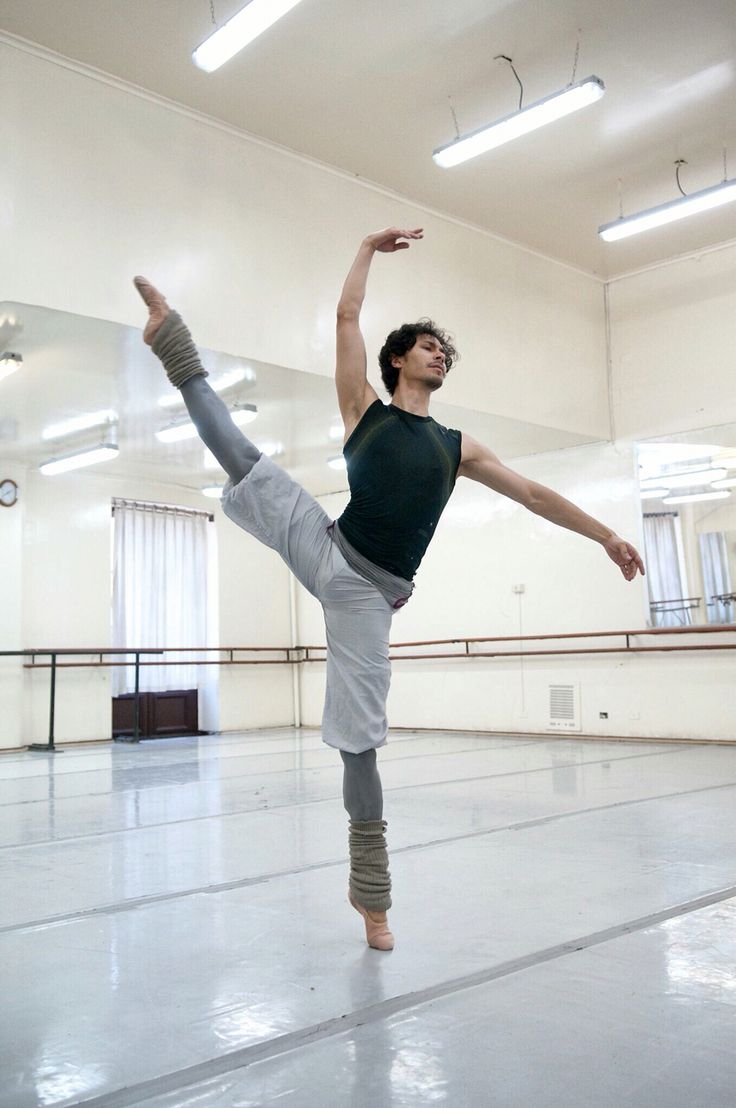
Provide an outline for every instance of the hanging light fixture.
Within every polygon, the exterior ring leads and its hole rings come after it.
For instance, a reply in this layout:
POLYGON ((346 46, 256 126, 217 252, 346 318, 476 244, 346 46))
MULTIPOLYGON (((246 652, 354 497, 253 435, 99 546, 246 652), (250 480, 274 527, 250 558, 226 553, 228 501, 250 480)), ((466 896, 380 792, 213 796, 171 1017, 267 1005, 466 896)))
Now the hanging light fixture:
POLYGON ((435 150, 432 156, 435 163, 444 168, 450 168, 585 107, 599 100, 605 92, 605 86, 599 77, 591 76, 575 83, 575 76, 579 46, 575 58, 572 81, 567 87, 540 100, 526 108, 522 108, 523 86, 510 57, 500 54, 493 60, 503 60, 509 63, 521 90, 517 111, 465 135, 458 134, 455 140, 435 150))
POLYGON ((46 427, 41 432, 42 439, 49 440, 58 438, 107 424, 111 425, 117 422, 118 416, 114 410, 100 410, 69 419, 46 427))
POLYGON ((736 179, 727 180, 724 150, 724 179, 720 184, 689 194, 683 192, 679 179, 679 167, 687 162, 680 158, 675 162, 677 183, 683 195, 674 200, 629 216, 620 215, 618 219, 600 226, 598 232, 601 238, 608 242, 615 241, 704 212, 736 200, 736 179))
POLYGON ((726 499, 732 494, 725 490, 723 491, 705 492, 668 496, 662 499, 662 504, 677 504, 726 499))
POLYGON ((101 443, 94 446, 73 452, 44 462, 39 465, 40 472, 45 475, 51 475, 63 473, 117 457, 119 449, 115 443, 101 443))
POLYGON ((296 6, 299 0, 250 0, 250 2, 210 35, 201 45, 194 50, 192 57, 195 65, 206 72, 211 73, 226 62, 283 16, 296 6))
MULTIPOLYGON (((161 442, 169 443, 197 437, 198 433, 196 426, 189 420, 175 422, 155 433, 155 437, 161 442)), ((258 412, 257 406, 253 404, 241 404, 229 409, 230 416, 237 427, 249 424, 257 418, 258 412)))

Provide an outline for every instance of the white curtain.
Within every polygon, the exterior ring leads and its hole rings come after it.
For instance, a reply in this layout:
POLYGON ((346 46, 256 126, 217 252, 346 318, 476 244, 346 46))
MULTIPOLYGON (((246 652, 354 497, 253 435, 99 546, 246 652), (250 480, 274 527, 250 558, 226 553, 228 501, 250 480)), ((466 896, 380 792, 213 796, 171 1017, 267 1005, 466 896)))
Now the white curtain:
POLYGON ((709 623, 729 623, 735 621, 733 603, 725 604, 721 601, 713 601, 711 597, 732 592, 731 576, 729 567, 726 535, 722 532, 699 533, 700 554, 709 623))
MULTIPOLYGON (((208 582, 208 565, 213 563, 214 524, 210 524, 207 513, 124 501, 114 501, 113 582, 113 646, 138 647, 204 647, 214 644, 216 632, 212 601, 212 581, 208 582)), ((212 718, 217 666, 173 665, 141 666, 140 691, 161 691, 198 688, 205 694, 199 698, 207 719, 200 718, 200 728, 214 730, 212 718)), ((134 667, 113 668, 113 696, 133 692, 135 685, 134 667)), ((217 655, 205 655, 213 660, 217 655)))
MULTIPOLYGON (((672 514, 646 514, 643 520, 644 528, 646 576, 651 606, 662 600, 673 601, 672 608, 676 608, 678 599, 683 597, 684 591, 679 558, 676 528, 676 516, 672 514)), ((680 626, 692 623, 690 610, 671 611, 652 608, 652 615, 655 626, 680 626)))

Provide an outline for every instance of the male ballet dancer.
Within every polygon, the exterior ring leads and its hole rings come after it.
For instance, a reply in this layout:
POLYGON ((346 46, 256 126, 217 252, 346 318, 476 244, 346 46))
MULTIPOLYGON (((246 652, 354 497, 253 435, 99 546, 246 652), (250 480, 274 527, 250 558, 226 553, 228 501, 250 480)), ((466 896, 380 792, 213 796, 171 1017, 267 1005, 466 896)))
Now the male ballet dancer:
POLYGON ((134 283, 150 311, 143 337, 163 363, 171 383, 179 388, 198 433, 229 477, 221 502, 227 516, 281 555, 297 578, 323 605, 327 639, 326 694, 322 727, 323 741, 339 750, 344 764, 343 799, 349 818, 349 901, 364 919, 369 946, 390 951, 395 943, 386 919, 391 897, 381 783, 376 764, 376 749, 387 742, 386 702, 390 683, 389 632, 393 615, 411 596, 413 578, 459 475, 467 477, 517 501, 536 514, 600 543, 630 582, 644 566, 635 548, 563 497, 505 467, 491 451, 460 432, 442 427, 429 416, 429 398, 440 388, 457 354, 447 335, 428 318, 391 332, 379 355, 381 375, 392 402, 385 406, 367 380, 365 347, 359 323, 369 269, 375 252, 392 253, 423 237, 422 229, 404 230, 393 227, 365 237, 346 279, 337 309, 336 391, 345 429, 345 453, 351 499, 340 519, 332 521, 312 497, 249 441, 234 425, 224 403, 210 388, 187 327, 148 280, 137 276, 134 283))

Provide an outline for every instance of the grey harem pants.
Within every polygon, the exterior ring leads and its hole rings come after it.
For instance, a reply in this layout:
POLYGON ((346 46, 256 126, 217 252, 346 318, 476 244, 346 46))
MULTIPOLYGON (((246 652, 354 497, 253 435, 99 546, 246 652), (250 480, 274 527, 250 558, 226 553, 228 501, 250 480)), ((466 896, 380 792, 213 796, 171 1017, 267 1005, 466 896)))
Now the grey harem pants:
POLYGON ((322 603, 327 638, 326 693, 322 725, 323 742, 331 746, 354 754, 385 745, 387 733, 386 702, 390 685, 389 634, 394 610, 377 588, 350 567, 330 536, 332 521, 315 499, 264 454, 239 484, 226 483, 221 504, 226 515, 250 534, 278 552, 303 586, 322 603))

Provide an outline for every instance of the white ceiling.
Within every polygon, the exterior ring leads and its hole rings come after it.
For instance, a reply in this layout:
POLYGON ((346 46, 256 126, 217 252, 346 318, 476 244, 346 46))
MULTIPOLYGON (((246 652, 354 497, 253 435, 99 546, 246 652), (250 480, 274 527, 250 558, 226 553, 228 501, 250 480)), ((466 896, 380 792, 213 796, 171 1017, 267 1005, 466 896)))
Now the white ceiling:
MULTIPOLYGON (((736 238, 736 205, 613 245, 600 242, 596 227, 618 216, 618 177, 622 180, 623 209, 627 214, 677 197, 673 161, 685 157, 681 183, 687 192, 718 183, 723 177, 722 147, 730 148, 729 177, 736 177, 736 6, 733 0, 406 0, 305 0, 259 39, 212 76, 195 69, 190 53, 211 31, 209 0, 127 0, 121 3, 2 0, 0 28, 392 190, 415 201, 606 278, 736 238), (577 79, 594 73, 606 83, 607 93, 599 104, 453 170, 441 170, 431 161, 431 151, 455 136, 448 99, 451 95, 462 132, 515 110, 518 89, 508 65, 493 59, 500 52, 512 57, 525 85, 525 104, 562 88, 571 78, 578 28, 582 31, 577 79)), ((243 0, 213 0, 218 21, 225 22, 243 0)))
MULTIPOLYGON (((0 302, 0 337, 13 334, 12 348, 23 353, 23 368, 1 382, 0 461, 11 460, 33 467, 48 459, 100 441, 100 431, 81 432, 67 438, 43 441, 42 432, 47 425, 87 413, 110 409, 118 414, 117 439, 121 451, 118 457, 77 473, 131 477, 198 490, 207 484, 222 483, 225 474, 205 468, 203 447, 198 439, 164 445, 155 438, 155 432, 186 412, 184 407, 161 409, 158 398, 172 393, 159 362, 143 344, 139 329, 33 306, 0 302)), ((328 468, 326 459, 341 452, 342 442, 331 440, 330 429, 341 422, 332 379, 202 349, 202 362, 214 377, 238 365, 250 365, 256 372, 256 382, 240 384, 222 394, 227 403, 246 402, 258 406, 258 419, 245 430, 254 442, 281 441, 285 449, 277 460, 315 496, 347 488, 346 474, 328 468)), ((451 406, 434 400, 432 415, 443 424, 456 427, 489 444, 505 459, 578 445, 590 440, 568 432, 451 406)))

